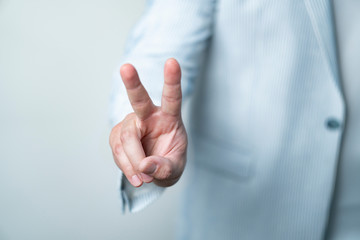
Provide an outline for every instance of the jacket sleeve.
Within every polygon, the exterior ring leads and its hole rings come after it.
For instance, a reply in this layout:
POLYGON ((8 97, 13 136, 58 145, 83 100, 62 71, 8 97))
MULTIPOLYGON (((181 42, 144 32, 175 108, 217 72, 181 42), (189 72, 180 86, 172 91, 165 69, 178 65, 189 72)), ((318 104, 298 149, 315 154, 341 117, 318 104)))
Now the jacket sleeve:
MULTIPOLYGON (((195 81, 202 67, 202 60, 212 33, 212 28, 216 5, 215 0, 150 0, 143 15, 129 36, 123 57, 115 71, 113 77, 113 85, 110 108, 110 119, 112 127, 119 122, 129 113, 133 111, 128 100, 126 92, 121 80, 119 72, 120 66, 125 63, 130 63, 134 65, 144 86, 155 104, 160 106, 163 81, 163 70, 166 59, 173 57, 179 61, 182 71, 182 89, 184 98, 190 95, 195 81)), ((139 188, 134 188, 121 173, 120 188, 124 212, 128 206, 130 212, 135 212, 140 210, 156 199, 164 189, 153 184, 145 184, 139 188)))

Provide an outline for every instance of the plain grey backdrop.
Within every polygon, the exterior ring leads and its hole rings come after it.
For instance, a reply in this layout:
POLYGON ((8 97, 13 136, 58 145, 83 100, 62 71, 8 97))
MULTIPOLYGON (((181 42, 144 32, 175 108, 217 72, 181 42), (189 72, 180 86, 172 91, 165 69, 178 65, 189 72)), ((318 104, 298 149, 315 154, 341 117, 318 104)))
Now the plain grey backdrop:
POLYGON ((101 1, 91 0, 0 0, 0 240, 35 240, 122 239, 172 239, 176 220, 176 210, 181 184, 167 190, 161 198, 142 212, 132 215, 122 215, 117 188, 118 170, 113 162, 108 142, 110 128, 108 122, 108 104, 112 72, 121 56, 127 35, 143 11, 145 0, 105 0, 101 1))

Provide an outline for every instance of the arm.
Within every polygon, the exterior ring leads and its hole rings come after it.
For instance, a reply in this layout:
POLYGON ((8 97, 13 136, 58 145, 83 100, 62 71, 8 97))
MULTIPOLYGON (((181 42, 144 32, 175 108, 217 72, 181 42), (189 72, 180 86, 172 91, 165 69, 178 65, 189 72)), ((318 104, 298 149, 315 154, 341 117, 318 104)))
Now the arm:
MULTIPOLYGON (((126 48, 125 55, 122 62, 130 62, 136 67, 139 78, 148 91, 150 97, 156 105, 160 105, 161 98, 162 73, 163 65, 166 59, 170 57, 176 57, 182 67, 182 80, 184 95, 188 95, 191 91, 191 87, 201 67, 201 61, 211 34, 215 4, 213 0, 201 0, 197 1, 185 0, 157 0, 151 1, 144 15, 132 33, 126 48)), ((139 210, 158 197, 164 189, 158 186, 169 186, 173 184, 163 184, 155 178, 157 185, 153 184, 146 184, 139 188, 134 188, 139 186, 144 182, 150 182, 155 179, 147 178, 143 179, 140 174, 140 185, 134 183, 139 183, 136 178, 125 174, 126 178, 122 177, 121 184, 123 203, 129 206, 130 211, 134 211, 139 210)), ((112 97, 111 119, 113 124, 120 122, 117 126, 118 130, 113 129, 112 133, 114 141, 110 140, 115 160, 121 169, 122 165, 120 163, 121 157, 114 151, 115 145, 121 145, 120 140, 121 130, 124 116, 132 111, 126 96, 126 90, 120 81, 119 70, 115 75, 114 91, 112 97)), ((131 74, 137 75, 136 71, 129 64, 122 68, 122 75, 131 74)), ((184 166, 174 169, 181 175, 184 166)), ((126 86, 126 77, 122 76, 126 86)), ((184 160, 179 162, 184 165, 184 160)), ((148 158, 150 155, 145 153, 148 158)))

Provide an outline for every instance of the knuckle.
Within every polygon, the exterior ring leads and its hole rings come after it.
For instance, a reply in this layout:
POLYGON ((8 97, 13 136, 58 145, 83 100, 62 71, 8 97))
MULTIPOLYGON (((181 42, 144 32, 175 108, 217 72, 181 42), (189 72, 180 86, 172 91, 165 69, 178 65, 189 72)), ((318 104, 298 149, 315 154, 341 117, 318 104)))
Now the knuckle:
POLYGON ((131 129, 127 128, 128 129, 125 129, 121 132, 120 137, 121 141, 124 142, 128 140, 133 137, 134 137, 134 133, 131 129))
POLYGON ((119 156, 121 154, 122 150, 122 145, 119 143, 118 143, 114 145, 113 149, 113 153, 117 156, 119 156))
POLYGON ((165 101, 172 103, 178 103, 182 101, 182 96, 180 95, 175 95, 177 94, 171 95, 164 94, 163 97, 165 101))
POLYGON ((144 109, 148 107, 150 103, 151 100, 148 98, 141 98, 139 99, 138 99, 131 101, 132 106, 136 108, 139 108, 144 109))

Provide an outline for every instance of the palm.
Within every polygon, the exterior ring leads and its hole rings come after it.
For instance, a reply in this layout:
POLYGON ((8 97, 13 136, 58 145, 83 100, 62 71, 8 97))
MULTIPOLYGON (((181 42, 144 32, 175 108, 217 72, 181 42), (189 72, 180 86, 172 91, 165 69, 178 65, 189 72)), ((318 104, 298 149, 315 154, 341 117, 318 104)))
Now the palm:
POLYGON ((186 132, 183 124, 173 117, 165 114, 160 110, 141 123, 141 126, 143 126, 142 133, 143 131, 143 136, 141 140, 146 156, 156 155, 166 157, 170 159, 175 159, 185 154, 187 141, 186 140, 186 132))

